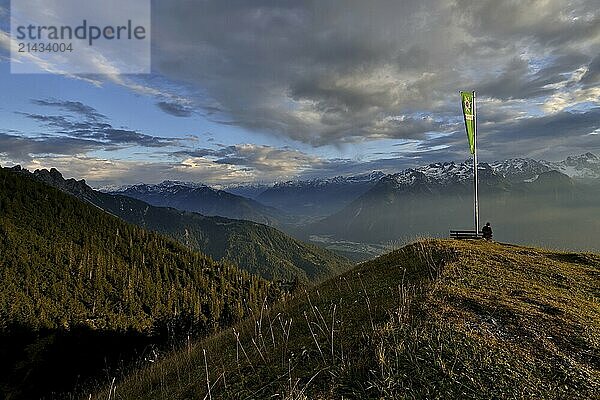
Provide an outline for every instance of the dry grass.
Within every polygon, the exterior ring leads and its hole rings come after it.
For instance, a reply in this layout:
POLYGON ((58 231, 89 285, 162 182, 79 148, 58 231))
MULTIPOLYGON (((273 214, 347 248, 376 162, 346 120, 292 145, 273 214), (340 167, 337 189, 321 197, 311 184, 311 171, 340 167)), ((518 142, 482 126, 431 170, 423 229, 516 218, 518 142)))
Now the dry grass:
POLYGON ((99 399, 182 399, 186 398, 227 399, 454 398, 599 398, 600 391, 600 256, 589 254, 572 254, 493 243, 438 240, 422 240, 371 261, 275 307, 255 310, 253 318, 235 328, 191 345, 160 360, 93 396, 99 399))
POLYGON ((379 334, 379 343, 382 372, 375 383, 385 398, 425 397, 430 398, 599 398, 600 387, 600 257, 594 255, 570 254, 490 243, 441 242, 440 245, 450 246, 458 252, 457 261, 446 266, 443 272, 415 304, 411 312, 419 320, 408 324, 393 318, 379 334))

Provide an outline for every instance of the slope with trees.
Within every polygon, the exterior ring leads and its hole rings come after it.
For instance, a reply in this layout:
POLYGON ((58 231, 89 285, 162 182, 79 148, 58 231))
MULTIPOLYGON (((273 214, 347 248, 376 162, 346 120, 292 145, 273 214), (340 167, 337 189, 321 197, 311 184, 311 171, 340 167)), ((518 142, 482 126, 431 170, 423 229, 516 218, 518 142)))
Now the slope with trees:
MULTIPOLYGON (((171 208, 156 207, 130 197, 99 192, 92 189, 82 180, 64 179, 58 170, 36 170, 32 175, 38 179, 88 202, 128 222, 162 233, 175 239, 189 247, 200 251, 218 260, 227 260, 250 272, 271 280, 290 280, 298 279, 305 282, 320 280, 342 272, 350 267, 350 262, 345 258, 327 250, 297 240, 274 228, 254 222, 217 217, 208 217, 195 213, 182 211, 171 208)), ((24 169, 19 172, 28 174, 24 169)))
POLYGON ((13 170, 0 169, 0 275, 2 286, 0 293, 0 323, 2 367, 1 389, 11 398, 40 396, 44 385, 55 390, 73 389, 77 380, 65 371, 71 368, 75 374, 89 369, 90 365, 74 366, 68 362, 74 357, 81 362, 94 364, 97 372, 106 366, 104 358, 111 355, 118 360, 123 355, 110 353, 113 349, 100 346, 91 337, 105 335, 131 341, 146 344, 149 337, 172 337, 177 334, 206 334, 240 320, 263 303, 278 300, 281 295, 279 288, 273 284, 238 268, 226 261, 218 262, 171 239, 127 223, 69 195, 13 170), (80 358, 86 352, 90 356, 86 362, 80 358), (58 342, 62 343, 61 352, 56 351, 58 342), (82 347, 77 344, 83 341, 89 343, 82 347))

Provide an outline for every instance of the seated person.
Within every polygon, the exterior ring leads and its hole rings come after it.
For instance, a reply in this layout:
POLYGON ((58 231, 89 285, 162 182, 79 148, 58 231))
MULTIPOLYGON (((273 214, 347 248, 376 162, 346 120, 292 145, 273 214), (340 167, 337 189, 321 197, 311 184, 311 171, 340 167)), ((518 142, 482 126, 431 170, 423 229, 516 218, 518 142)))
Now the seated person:
POLYGON ((483 238, 486 240, 491 240, 493 235, 492 229, 490 223, 491 222, 487 222, 485 226, 482 229, 483 238))

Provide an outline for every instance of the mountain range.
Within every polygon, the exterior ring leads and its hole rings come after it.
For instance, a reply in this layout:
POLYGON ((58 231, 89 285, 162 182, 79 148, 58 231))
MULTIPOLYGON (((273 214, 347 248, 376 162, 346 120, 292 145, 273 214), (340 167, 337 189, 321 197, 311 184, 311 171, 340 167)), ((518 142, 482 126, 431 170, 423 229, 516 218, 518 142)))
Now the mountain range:
POLYGON ((340 209, 351 202, 355 198, 373 187, 385 174, 380 171, 374 171, 369 174, 345 177, 339 176, 327 179, 314 179, 303 181, 299 180, 276 183, 256 196, 256 200, 262 203, 285 211, 290 214, 311 217, 328 215, 340 209))
MULTIPOLYGON (((559 165, 562 170, 575 171, 586 180, 576 180, 552 167, 547 163, 530 160, 513 160, 509 162, 489 164, 481 162, 478 166, 481 223, 489 220, 497 226, 497 237, 505 241, 591 249, 597 248, 597 242, 594 238, 600 233, 600 223, 591 216, 599 214, 600 185, 590 185, 593 168, 598 165, 596 156, 589 154, 578 160, 573 158, 567 163, 559 165)), ((427 235, 446 236, 449 229, 466 229, 473 226, 473 177, 472 162, 460 163, 437 163, 384 176, 373 187, 340 211, 307 227, 306 235, 331 235, 337 238, 361 242, 384 242, 409 239, 416 236, 427 235)))
MULTIPOLYGON (((246 215, 255 215, 302 240, 310 240, 320 244, 329 243, 326 247, 357 259, 364 259, 362 255, 355 256, 352 243, 384 244, 430 233, 439 236, 446 236, 448 229, 468 228, 472 219, 472 160, 461 162, 442 162, 406 169, 389 175, 377 170, 363 175, 278 182, 271 184, 252 184, 223 187, 217 191, 200 184, 167 182, 157 185, 137 185, 113 190, 113 193, 127 193, 139 198, 148 197, 184 209, 190 208, 181 201, 188 198, 188 193, 222 193, 228 191, 235 193, 232 198, 239 204, 243 204, 246 215)), ((595 248, 590 237, 598 231, 595 220, 590 220, 590 215, 595 212, 600 184, 600 158, 590 152, 576 156, 570 156, 558 162, 520 158, 478 164, 481 220, 491 220, 499 225, 498 237, 519 242, 543 245, 557 245, 563 241, 580 249, 595 248), (572 234, 568 235, 560 227, 566 223, 572 234), (568 213, 574 217, 569 221, 568 213)), ((196 207, 215 210, 220 195, 201 197, 194 195, 196 207)))
POLYGON ((553 170, 560 172, 575 180, 582 181, 594 181, 600 179, 600 158, 592 153, 589 152, 578 156, 569 156, 565 160, 558 162, 552 162, 541 160, 536 160, 529 158, 520 158, 491 163, 491 167, 498 173, 511 180, 531 180, 541 173, 553 170))
MULTIPOLYGON (((297 278, 302 281, 319 280, 340 272, 350 266, 349 262, 344 257, 310 244, 299 241, 276 229, 256 222, 206 216, 197 213, 178 210, 174 208, 157 207, 131 197, 100 192, 93 189, 83 180, 65 179, 57 169, 43 169, 30 172, 15 166, 12 171, 31 176, 40 181, 66 192, 132 224, 167 235, 189 247, 200 251, 218 260, 227 260, 249 272, 270 279, 292 280, 297 278)), ((175 185, 175 190, 180 190, 181 185, 175 185)))
POLYGON ((220 216, 233 219, 243 219, 273 226, 277 226, 286 220, 286 216, 280 211, 275 208, 267 206, 254 200, 201 184, 172 181, 165 181, 159 184, 140 184, 113 189, 109 193, 115 195, 122 195, 137 199, 158 207, 170 207, 185 211, 196 212, 206 216, 220 216))
MULTIPOLYGON (((443 162, 412 168, 389 174, 379 171, 353 176, 338 176, 330 178, 317 178, 305 180, 292 180, 283 182, 233 185, 225 186, 219 189, 211 188, 203 184, 168 181, 152 185, 142 184, 119 187, 101 188, 102 191, 136 198, 157 206, 168 206, 182 210, 199 212, 205 215, 217 215, 232 218, 245 219, 280 227, 285 229, 291 225, 297 225, 307 221, 296 217, 321 218, 326 217, 341 210, 374 187, 383 178, 396 181, 402 184, 411 179, 418 181, 426 180, 440 189, 444 186, 452 191, 451 186, 465 183, 472 178, 472 164, 470 159, 464 162, 443 162)), ((488 163, 480 162, 479 167, 488 178, 501 178, 511 183, 534 181, 540 174, 551 171, 558 171, 580 183, 600 183, 600 158, 590 152, 576 156, 570 156, 559 162, 553 162, 528 158, 518 158, 488 163)))

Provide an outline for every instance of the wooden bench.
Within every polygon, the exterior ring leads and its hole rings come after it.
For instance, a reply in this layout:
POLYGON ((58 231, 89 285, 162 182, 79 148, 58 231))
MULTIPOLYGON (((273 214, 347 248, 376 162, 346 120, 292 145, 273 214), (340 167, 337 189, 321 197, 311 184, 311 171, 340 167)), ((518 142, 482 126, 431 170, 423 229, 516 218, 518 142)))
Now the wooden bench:
POLYGON ((477 232, 473 230, 450 230, 450 237, 454 239, 479 239, 483 238, 483 236, 481 232, 477 232))

